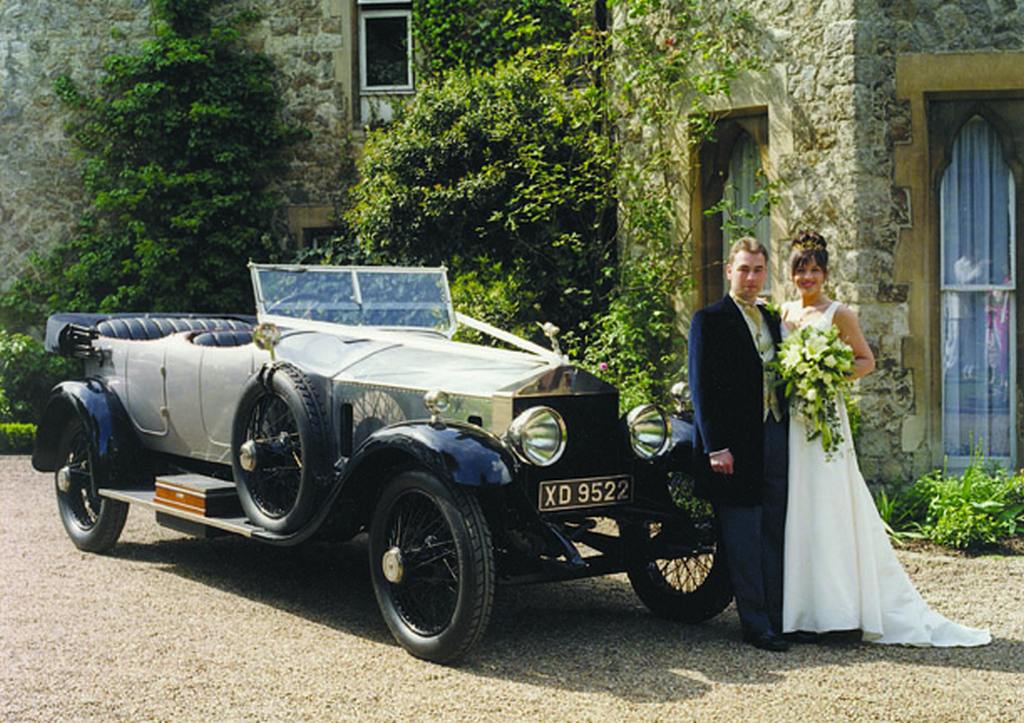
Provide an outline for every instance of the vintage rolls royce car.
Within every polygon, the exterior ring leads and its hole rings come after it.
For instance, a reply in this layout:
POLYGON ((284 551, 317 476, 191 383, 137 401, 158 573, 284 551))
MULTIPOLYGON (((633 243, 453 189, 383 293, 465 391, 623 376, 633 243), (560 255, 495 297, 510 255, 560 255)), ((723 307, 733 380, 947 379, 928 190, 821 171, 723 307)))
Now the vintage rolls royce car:
POLYGON ((54 390, 39 426, 32 463, 37 470, 54 472, 59 514, 75 546, 100 553, 116 544, 131 505, 154 511, 156 522, 198 536, 236 534, 270 545, 294 545, 316 536, 343 540, 367 532, 371 579, 382 615, 398 642, 414 655, 442 663, 463 656, 484 634, 498 584, 563 580, 625 571, 640 599, 658 616, 697 622, 721 612, 732 596, 712 524, 669 482, 690 467, 692 427, 648 404, 620 416, 617 389, 567 362, 549 325, 552 349, 538 345, 454 312, 444 269, 251 265, 257 315, 55 314, 47 322, 47 348, 84 360, 85 379, 62 382, 54 390), (451 338, 460 324, 491 337, 506 348, 456 342, 451 338))

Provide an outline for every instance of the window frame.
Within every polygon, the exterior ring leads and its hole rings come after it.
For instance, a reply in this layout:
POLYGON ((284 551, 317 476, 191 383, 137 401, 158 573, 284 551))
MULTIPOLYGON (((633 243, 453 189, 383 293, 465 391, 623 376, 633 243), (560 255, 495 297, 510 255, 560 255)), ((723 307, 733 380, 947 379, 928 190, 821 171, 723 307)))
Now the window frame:
MULTIPOLYGON (((719 300, 727 291, 724 270, 726 254, 722 214, 705 215, 705 211, 721 201, 724 196, 730 160, 740 138, 745 134, 750 137, 760 155, 761 167, 767 180, 772 180, 769 159, 768 107, 737 108, 723 113, 717 118, 715 135, 696 150, 692 167, 695 174, 692 179, 694 190, 691 208, 691 227, 694 231, 693 269, 699 305, 704 306, 719 300)), ((775 258, 777 245, 771 237, 772 227, 769 214, 768 273, 774 282, 780 279, 780 261, 775 258)), ((766 289, 764 295, 770 295, 766 289)))
POLYGON ((414 92, 415 88, 413 57, 412 14, 411 4, 404 4, 400 7, 388 7, 380 9, 363 9, 363 5, 395 5, 395 2, 374 2, 374 0, 359 0, 358 27, 359 83, 361 96, 369 96, 395 94, 409 94, 414 92), (366 20, 379 18, 405 18, 407 51, 406 56, 406 70, 409 83, 401 85, 368 85, 367 75, 368 67, 367 59, 366 20))
MULTIPOLYGON (((1002 99, 995 97, 978 99, 974 94, 928 94, 927 112, 929 135, 933 143, 931 155, 931 184, 933 203, 934 242, 938 250, 932 268, 936 302, 932 321, 936 348, 940 360, 945 339, 944 314, 946 293, 965 293, 995 291, 1009 291, 1013 297, 1010 313, 1009 363, 1011 372, 1009 395, 1009 456, 989 456, 986 449, 986 459, 1009 469, 1015 469, 1023 460, 1020 403, 1024 370, 1018 347, 1024 337, 1020 310, 1024 300, 1021 285, 1024 273, 1017 247, 1024 243, 1024 212, 1024 179, 1013 133, 997 107, 1002 99), (1013 273, 1013 284, 963 284, 947 283, 945 276, 946 249, 942 234, 942 183, 952 160, 953 147, 968 123, 977 116, 988 124, 1002 148, 1004 161, 1009 169, 1013 194, 1009 207, 1012 241, 1009 251, 1009 265, 1013 273)), ((937 449, 944 465, 953 471, 963 470, 972 462, 972 455, 947 454, 945 443, 946 420, 945 409, 945 383, 941 361, 935 366, 937 449)))

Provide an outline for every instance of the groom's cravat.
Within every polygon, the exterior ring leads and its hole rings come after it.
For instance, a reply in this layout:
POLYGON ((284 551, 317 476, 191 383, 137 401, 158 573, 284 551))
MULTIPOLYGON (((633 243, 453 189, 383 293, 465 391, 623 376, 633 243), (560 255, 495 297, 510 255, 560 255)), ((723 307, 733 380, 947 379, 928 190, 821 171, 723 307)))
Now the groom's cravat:
POLYGON ((778 397, 775 392, 776 376, 768 364, 775 358, 775 349, 774 340, 761 312, 756 303, 752 303, 730 294, 731 297, 743 314, 757 352, 762 361, 763 379, 763 398, 762 402, 763 416, 766 421, 769 413, 778 421, 782 421, 782 412, 778 397))

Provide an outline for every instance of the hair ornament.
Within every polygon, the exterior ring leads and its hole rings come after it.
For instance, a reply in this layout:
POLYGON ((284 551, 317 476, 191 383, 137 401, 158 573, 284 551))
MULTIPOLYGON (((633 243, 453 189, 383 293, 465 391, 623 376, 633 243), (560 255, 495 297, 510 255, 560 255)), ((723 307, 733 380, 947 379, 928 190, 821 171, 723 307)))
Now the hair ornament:
POLYGON ((798 234, 792 242, 792 248, 804 251, 827 251, 827 243, 823 236, 816 232, 810 231, 805 231, 798 234))

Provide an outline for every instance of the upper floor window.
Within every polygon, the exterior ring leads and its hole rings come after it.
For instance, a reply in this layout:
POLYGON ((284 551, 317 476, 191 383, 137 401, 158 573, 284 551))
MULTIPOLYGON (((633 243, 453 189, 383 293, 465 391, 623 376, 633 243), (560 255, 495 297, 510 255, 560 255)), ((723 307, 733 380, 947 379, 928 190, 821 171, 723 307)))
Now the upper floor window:
POLYGON ((411 2, 386 2, 382 0, 358 0, 359 12, 359 70, 361 119, 365 122, 386 121, 391 119, 391 106, 387 96, 411 93, 414 89, 411 2))

